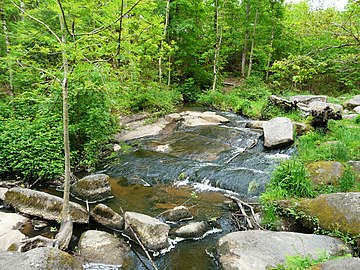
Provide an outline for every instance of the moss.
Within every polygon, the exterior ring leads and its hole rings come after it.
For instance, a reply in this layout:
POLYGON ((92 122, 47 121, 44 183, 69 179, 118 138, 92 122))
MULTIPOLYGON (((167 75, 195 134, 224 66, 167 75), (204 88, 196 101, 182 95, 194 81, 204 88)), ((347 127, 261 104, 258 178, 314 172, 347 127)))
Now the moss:
POLYGON ((51 249, 49 252, 47 260, 47 270, 55 270, 60 269, 64 270, 79 269, 83 269, 81 263, 69 254, 65 252, 61 251, 57 249, 51 249))
POLYGON ((12 243, 8 248, 7 251, 17 251, 18 249, 18 245, 16 243, 12 243))

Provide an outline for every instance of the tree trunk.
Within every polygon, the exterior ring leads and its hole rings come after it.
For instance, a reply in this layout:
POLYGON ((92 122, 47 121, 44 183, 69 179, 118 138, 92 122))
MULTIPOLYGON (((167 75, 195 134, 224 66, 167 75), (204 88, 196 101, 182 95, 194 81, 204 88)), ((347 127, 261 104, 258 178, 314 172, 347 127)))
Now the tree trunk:
MULTIPOLYGON (((7 24, 5 16, 4 3, 5 2, 1 1, 0 12, 1 19, 2 23, 5 40, 5 52, 8 57, 10 53, 10 43, 9 36, 7 28, 7 24)), ((14 91, 13 84, 13 75, 12 64, 10 63, 8 63, 9 81, 9 90, 10 90, 9 94, 12 95, 13 95, 14 91)))
POLYGON ((273 47, 273 43, 275 35, 275 18, 273 24, 272 28, 270 44, 270 48, 267 61, 266 70, 266 80, 268 80, 269 76, 270 63, 271 61, 273 47))
POLYGON ((20 0, 20 7, 22 11, 22 13, 21 20, 24 21, 25 20, 25 16, 24 12, 26 8, 25 4, 23 0, 20 0))
MULTIPOLYGON (((118 46, 116 56, 120 55, 121 49, 122 29, 123 17, 124 1, 125 0, 121 0, 120 13, 119 27, 118 42, 118 46)), ((120 65, 120 58, 118 62, 120 65)))
MULTIPOLYGON (((63 70, 62 90, 63 100, 63 133, 65 161, 64 163, 65 167, 65 179, 64 183, 63 206, 61 220, 61 225, 60 230, 56 238, 64 241, 59 243, 59 247, 62 249, 66 249, 70 241, 72 233, 72 225, 69 206, 70 206, 70 153, 69 132, 69 128, 68 121, 69 123, 68 108, 68 81, 69 69, 66 46, 67 45, 66 36, 65 19, 62 15, 60 18, 60 23, 62 34, 61 42, 62 48, 63 70)), ((60 1, 58 1, 60 8, 62 9, 60 1)))
MULTIPOLYGON (((163 49, 163 43, 167 36, 167 28, 169 23, 170 7, 170 0, 167 0, 166 3, 166 8, 165 21, 164 25, 163 38, 161 39, 160 46, 160 54, 162 53, 163 49)), ((161 84, 162 80, 162 55, 160 55, 159 60, 159 81, 161 84)), ((168 75, 168 86, 170 81, 169 74, 168 75)))
POLYGON ((245 23, 246 25, 244 37, 244 46, 242 54, 241 69, 242 78, 243 77, 245 77, 246 56, 247 54, 247 45, 249 33, 248 27, 247 26, 249 22, 250 10, 250 0, 247 0, 246 7, 246 21, 245 23))
MULTIPOLYGON (((255 42, 256 30, 258 15, 258 7, 256 7, 256 12, 254 21, 252 37, 251 48, 249 59, 249 61, 248 72, 247 77, 250 77, 251 73, 252 65, 254 50, 255 42)), ((257 1, 256 6, 259 4, 257 1)))
POLYGON ((219 9, 218 0, 214 0, 214 29, 216 37, 214 49, 214 55, 213 74, 213 84, 212 91, 216 91, 218 72, 218 63, 219 59, 220 49, 222 38, 222 33, 221 29, 219 25, 219 9))

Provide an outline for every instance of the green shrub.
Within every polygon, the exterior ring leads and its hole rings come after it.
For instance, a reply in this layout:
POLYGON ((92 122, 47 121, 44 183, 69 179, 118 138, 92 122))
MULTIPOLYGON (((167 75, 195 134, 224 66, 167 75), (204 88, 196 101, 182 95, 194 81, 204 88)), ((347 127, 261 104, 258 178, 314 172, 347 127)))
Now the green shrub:
POLYGON ((51 179, 61 174, 63 170, 63 152, 61 119, 55 116, 50 115, 43 118, 39 118, 35 120, 17 119, 2 119, 0 126, 0 179, 20 179, 26 181, 41 179, 51 179))

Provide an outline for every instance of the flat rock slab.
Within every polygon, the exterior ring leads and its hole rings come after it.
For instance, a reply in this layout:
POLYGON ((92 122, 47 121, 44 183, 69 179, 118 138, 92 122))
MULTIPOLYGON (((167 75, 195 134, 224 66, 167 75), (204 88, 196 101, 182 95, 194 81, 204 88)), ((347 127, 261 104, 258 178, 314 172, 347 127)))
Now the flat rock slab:
POLYGON ((300 102, 307 105, 314 101, 327 102, 327 96, 315 95, 299 95, 290 97, 291 102, 292 101, 295 101, 300 102))
POLYGON ((332 237, 319 235, 305 234, 287 232, 257 231, 245 231, 230 233, 219 239, 217 249, 221 266, 223 270, 265 270, 272 266, 276 266, 278 264, 282 264, 286 262, 286 256, 292 256, 296 255, 305 256, 311 256, 317 259, 321 252, 325 252, 330 255, 352 253, 351 248, 345 245, 343 241, 332 237))
POLYGON ((325 262, 315 266, 311 269, 315 270, 342 270, 340 269, 349 270, 359 270, 360 268, 360 258, 351 257, 349 258, 336 259, 325 262))
POLYGON ((11 250, 12 251, 16 251, 20 245, 21 240, 25 239, 27 237, 18 230, 22 225, 28 221, 28 219, 18 214, 14 213, 6 213, 0 212, 0 250, 3 251, 11 250))
POLYGON ((24 253, 16 252, 8 252, 0 251, 0 270, 42 270, 46 269, 57 270, 82 270, 83 268, 82 263, 67 253, 59 250, 55 248, 36 248, 24 253))
POLYGON ((294 141, 294 130, 293 125, 290 119, 285 117, 279 117, 272 119, 263 124, 264 136, 264 146, 270 148, 276 148, 284 146, 291 145, 294 141))
MULTIPOLYGON (((59 221, 63 205, 63 199, 53 195, 47 194, 48 193, 28 189, 15 187, 17 188, 11 188, 5 195, 5 202, 9 204, 18 211, 26 214, 39 217, 48 220, 52 220, 59 221)), ((74 223, 88 223, 88 214, 85 208, 78 204, 70 201, 70 214, 72 219, 74 223)))
POLYGON ((144 246, 149 249, 155 251, 160 250, 169 246, 168 234, 170 229, 170 226, 152 217, 142 214, 134 212, 126 212, 124 217, 125 219, 125 230, 129 231, 131 227, 140 239, 144 246))
POLYGON ((318 219, 319 225, 322 229, 331 230, 338 230, 344 233, 347 233, 354 236, 360 234, 360 192, 350 192, 348 193, 341 193, 323 194, 313 199, 303 199, 298 202, 299 210, 305 212, 305 213, 318 219))
POLYGON ((115 265, 120 267, 123 263, 124 259, 128 254, 130 250, 130 248, 124 240, 117 237, 112 234, 106 232, 94 230, 90 230, 83 233, 80 238, 78 246, 79 250, 82 260, 86 263, 93 263, 102 264, 115 265))

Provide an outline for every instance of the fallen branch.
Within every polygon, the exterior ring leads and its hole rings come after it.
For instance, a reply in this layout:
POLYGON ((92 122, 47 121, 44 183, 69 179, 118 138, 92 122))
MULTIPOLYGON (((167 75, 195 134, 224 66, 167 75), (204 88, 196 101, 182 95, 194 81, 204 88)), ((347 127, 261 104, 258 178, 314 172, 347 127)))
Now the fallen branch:
POLYGON ((257 221, 255 216, 255 212, 252 206, 236 197, 226 194, 224 194, 225 197, 230 199, 236 202, 239 207, 240 212, 241 213, 236 216, 240 216, 246 221, 242 222, 246 224, 246 226, 240 224, 233 214, 233 216, 237 223, 238 227, 244 229, 244 230, 251 229, 263 229, 257 221), (246 213, 245 206, 250 212, 250 216, 246 213))

